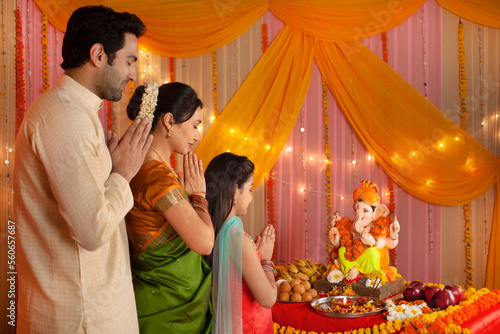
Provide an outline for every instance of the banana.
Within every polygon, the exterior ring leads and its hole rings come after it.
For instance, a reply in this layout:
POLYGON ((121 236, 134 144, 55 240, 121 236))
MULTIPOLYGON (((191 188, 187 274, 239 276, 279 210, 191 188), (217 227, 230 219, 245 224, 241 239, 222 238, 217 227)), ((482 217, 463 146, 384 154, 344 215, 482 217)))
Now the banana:
POLYGON ((310 283, 314 283, 317 279, 317 277, 318 276, 314 275, 310 277, 310 283))
POLYGON ((282 270, 281 273, 281 278, 285 279, 289 283, 293 281, 294 277, 291 276, 290 272, 286 270, 282 270))
POLYGON ((310 277, 311 277, 316 274, 317 270, 314 270, 310 268, 306 267, 300 267, 299 270, 303 273, 309 276, 310 277))
POLYGON ((321 274, 324 274, 327 270, 327 269, 324 264, 320 263, 314 263, 316 266, 318 270, 321 274))
POLYGON ((294 264, 288 263, 285 266, 286 270, 288 270, 291 274, 298 273, 299 273, 299 271, 297 267, 294 264))
POLYGON ((298 258, 294 260, 293 261, 292 263, 296 266, 299 267, 305 267, 307 265, 305 261, 301 259, 298 258))
POLYGON ((276 276, 279 277, 281 276, 281 272, 285 269, 281 266, 277 265, 275 267, 276 276))
POLYGON ((306 259, 305 262, 306 262, 306 266, 310 268, 311 269, 315 270, 317 269, 315 265, 310 260, 306 259))
POLYGON ((311 278, 307 275, 301 272, 296 272, 298 273, 291 273, 291 276, 295 277, 293 278, 298 278, 304 281, 309 281, 310 279, 311 278))

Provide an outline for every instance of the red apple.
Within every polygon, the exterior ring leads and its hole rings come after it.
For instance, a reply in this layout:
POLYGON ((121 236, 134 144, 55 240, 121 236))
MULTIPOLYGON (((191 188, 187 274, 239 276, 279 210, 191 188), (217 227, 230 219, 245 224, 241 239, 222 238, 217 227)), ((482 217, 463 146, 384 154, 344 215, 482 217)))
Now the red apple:
POLYGON ((453 294, 455 299, 455 303, 458 304, 463 298, 463 291, 460 286, 454 285, 446 285, 444 288, 444 289, 448 289, 452 291, 453 294))
POLYGON ((434 296, 433 303, 433 307, 438 308, 443 310, 447 308, 448 306, 455 305, 455 298, 451 290, 449 289, 441 289, 435 293, 434 296))
POLYGON ((417 280, 415 280, 411 282, 408 285, 408 287, 419 287, 421 290, 425 285, 425 284, 417 280))
POLYGON ((431 306, 431 302, 436 292, 440 290, 441 289, 437 286, 426 286, 422 288, 422 290, 423 298, 428 305, 431 306))
POLYGON ((422 294, 422 290, 420 287, 416 286, 410 287, 409 285, 403 292, 403 296, 405 300, 409 302, 422 299, 423 298, 422 294))

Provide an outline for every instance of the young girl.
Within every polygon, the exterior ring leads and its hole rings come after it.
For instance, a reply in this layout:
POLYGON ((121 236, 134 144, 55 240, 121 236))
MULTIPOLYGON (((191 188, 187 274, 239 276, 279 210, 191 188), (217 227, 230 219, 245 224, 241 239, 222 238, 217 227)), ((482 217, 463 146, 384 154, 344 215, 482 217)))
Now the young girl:
POLYGON ((213 295, 215 312, 212 333, 243 333, 247 334, 252 333, 264 334, 273 332, 271 308, 275 304, 277 294, 274 276, 274 264, 270 261, 273 251, 275 239, 275 229, 269 224, 257 238, 255 243, 249 235, 244 232, 240 216, 244 216, 252 199, 252 193, 254 165, 248 158, 230 153, 224 153, 215 157, 208 166, 205 172, 205 177, 207 185, 207 198, 216 236, 212 259, 213 277, 213 295))
POLYGON ((137 88, 128 106, 127 112, 130 119, 148 116, 152 121, 151 131, 155 136, 141 168, 130 184, 134 199, 134 206, 126 217, 127 231, 133 251, 132 264, 134 289, 141 333, 209 333, 212 319, 211 300, 211 272, 202 255, 208 255, 212 250, 214 239, 214 231, 208 211, 208 204, 205 198, 206 188, 202 165, 189 150, 199 139, 198 127, 201 122, 201 109, 203 105, 192 88, 184 84, 176 82, 160 86, 155 83, 148 83, 137 88), (173 152, 184 155, 184 175, 179 179, 176 172, 170 165, 170 157, 173 152), (189 196, 189 202, 184 195, 189 196))

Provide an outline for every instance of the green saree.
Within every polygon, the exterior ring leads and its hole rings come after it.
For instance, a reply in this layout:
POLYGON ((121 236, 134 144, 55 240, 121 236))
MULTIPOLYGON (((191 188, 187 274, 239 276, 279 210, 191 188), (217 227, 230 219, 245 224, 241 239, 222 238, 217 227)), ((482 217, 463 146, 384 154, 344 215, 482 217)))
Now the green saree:
POLYGON ((180 237, 176 237, 166 243, 144 251, 133 256, 133 281, 139 320, 140 333, 210 333, 212 315, 211 296, 211 286, 212 274, 210 268, 202 257, 189 249, 180 237))

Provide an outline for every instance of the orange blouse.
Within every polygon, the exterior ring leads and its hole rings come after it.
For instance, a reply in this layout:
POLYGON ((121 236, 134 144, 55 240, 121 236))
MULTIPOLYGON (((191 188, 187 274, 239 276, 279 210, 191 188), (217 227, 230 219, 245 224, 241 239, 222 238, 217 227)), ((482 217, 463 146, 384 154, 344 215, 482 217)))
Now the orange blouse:
POLYGON ((175 173, 168 168, 165 164, 153 159, 143 164, 136 176, 131 180, 130 185, 133 195, 134 201, 134 205, 131 211, 127 214, 126 219, 127 231, 135 254, 142 251, 148 247, 163 243, 176 234, 175 230, 168 223, 163 215, 165 211, 185 198, 183 194, 183 190, 175 173))

